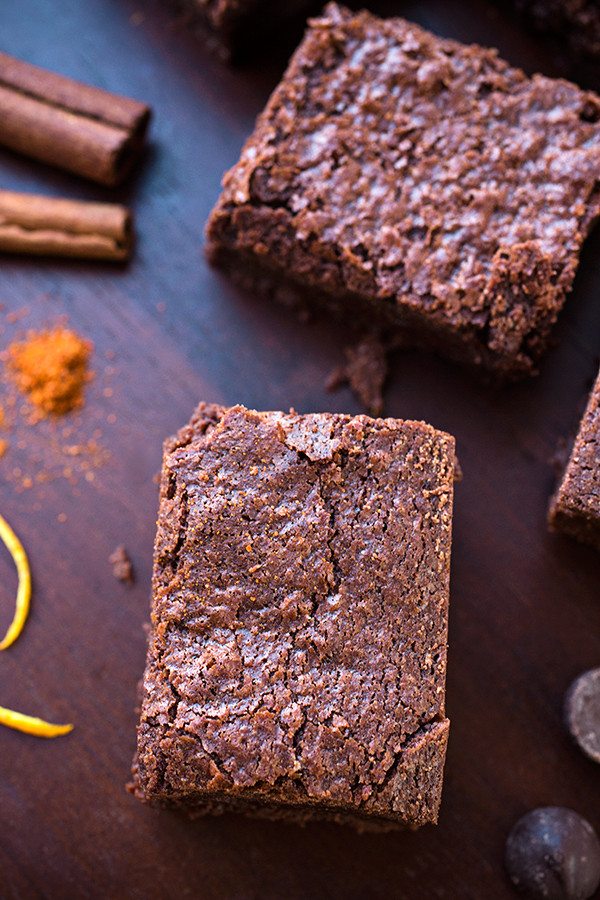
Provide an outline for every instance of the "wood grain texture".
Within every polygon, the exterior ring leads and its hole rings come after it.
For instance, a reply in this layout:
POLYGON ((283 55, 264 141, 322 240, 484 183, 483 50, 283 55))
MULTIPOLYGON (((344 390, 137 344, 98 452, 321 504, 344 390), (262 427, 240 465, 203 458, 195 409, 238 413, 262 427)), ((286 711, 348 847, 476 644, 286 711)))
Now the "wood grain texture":
MULTIPOLYGON (((376 900, 425 897, 508 900, 514 896, 502 864, 505 837, 516 819, 537 804, 568 805, 600 827, 600 771, 572 745, 562 722, 562 696, 575 676, 600 662, 600 554, 546 531, 546 507, 555 482, 551 459, 574 430, 598 366, 600 346, 600 233, 590 238, 576 284, 538 378, 497 393, 449 365, 418 352, 395 355, 386 400, 389 415, 423 419, 455 434, 464 477, 456 490, 447 705, 452 724, 440 824, 415 833, 361 836, 332 824, 300 828, 228 816, 190 821, 176 814, 146 809, 125 791, 135 740, 137 683, 143 670, 161 441, 186 421, 199 399, 271 409, 360 412, 348 390, 329 395, 324 384, 353 336, 350 330, 325 320, 302 325, 290 313, 237 291, 202 259, 203 229, 225 168, 232 164, 285 63, 260 54, 241 68, 227 68, 172 20, 170 12, 155 0, 22 0, 0 6, 1 50, 91 84, 147 101, 155 110, 148 152, 136 173, 118 191, 96 187, 4 151, 0 152, 2 188, 127 204, 137 217, 138 244, 131 264, 107 270, 102 264, 4 257, 0 262, 0 349, 27 331, 64 321, 95 345, 85 407, 67 420, 30 425, 9 384, 0 382, 6 421, 0 434, 10 445, 0 461, 0 510, 20 536, 30 556, 35 589, 31 615, 20 641, 0 655, 0 704, 55 721, 74 721, 76 730, 68 737, 46 742, 0 728, 0 896, 12 899, 201 897, 205 900, 376 900), (136 569, 136 584, 129 588, 114 578, 108 558, 118 544, 124 544, 136 569)), ((496 44, 511 63, 556 74, 555 61, 519 29, 515 18, 483 0, 371 3, 377 11, 399 11, 447 36, 496 44)), ((0 549, 0 632, 10 621, 16 577, 8 554, 0 549)))

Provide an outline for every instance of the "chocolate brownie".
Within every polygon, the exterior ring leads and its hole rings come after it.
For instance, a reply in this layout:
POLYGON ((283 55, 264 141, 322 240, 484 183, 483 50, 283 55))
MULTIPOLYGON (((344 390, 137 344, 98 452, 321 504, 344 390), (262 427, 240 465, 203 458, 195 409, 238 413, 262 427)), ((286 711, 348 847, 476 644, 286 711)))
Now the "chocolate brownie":
POLYGON ((560 484, 550 506, 549 521, 551 528, 561 531, 583 542, 588 543, 600 549, 600 372, 592 391, 566 468, 560 484))
POLYGON ((399 18, 383 20, 367 12, 354 13, 330 3, 321 18, 314 19, 244 148, 239 162, 225 175, 222 193, 207 226, 209 258, 243 279, 269 286, 276 281, 302 286, 304 295, 330 305, 351 322, 360 314, 372 321, 383 319, 403 341, 429 347, 504 381, 532 373, 575 276, 581 244, 600 211, 597 177, 600 166, 600 98, 569 83, 537 75, 530 79, 498 58, 496 51, 441 39, 399 18))
POLYGON ((547 36, 553 43, 558 57, 576 81, 592 86, 596 89, 600 88, 600 7, 597 0, 514 0, 515 6, 535 29, 547 36))
POLYGON ((149 803, 184 807, 194 813, 235 812, 301 821, 311 818, 331 819, 361 828, 416 827, 437 819, 449 722, 444 713, 448 598, 455 439, 421 422, 327 414, 302 415, 200 405, 188 426, 165 445, 153 581, 152 626, 143 688, 134 791, 149 803))

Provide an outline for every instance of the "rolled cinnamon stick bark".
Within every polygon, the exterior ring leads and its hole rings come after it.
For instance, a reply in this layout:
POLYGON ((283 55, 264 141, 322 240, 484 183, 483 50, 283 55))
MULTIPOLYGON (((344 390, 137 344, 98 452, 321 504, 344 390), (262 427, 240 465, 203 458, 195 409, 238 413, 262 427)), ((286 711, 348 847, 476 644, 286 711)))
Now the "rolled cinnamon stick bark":
POLYGON ((0 143, 10 149, 109 186, 114 186, 125 178, 142 149, 151 111, 146 104, 87 85, 0 53, 0 143))
POLYGON ((120 205, 97 203, 47 197, 0 190, 0 252, 41 255, 50 255, 121 261, 129 258, 133 242, 132 216, 129 210, 120 205))

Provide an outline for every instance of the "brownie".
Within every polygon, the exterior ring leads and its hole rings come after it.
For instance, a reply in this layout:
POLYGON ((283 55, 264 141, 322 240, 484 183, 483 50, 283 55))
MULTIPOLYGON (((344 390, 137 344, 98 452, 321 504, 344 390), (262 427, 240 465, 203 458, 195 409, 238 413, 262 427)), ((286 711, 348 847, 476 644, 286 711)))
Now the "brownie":
POLYGON ((588 404, 580 425, 570 457, 558 489, 551 502, 549 516, 550 527, 600 549, 600 372, 589 398, 588 404))
POLYGON ((186 808, 191 814, 233 812, 289 820, 330 819, 368 829, 419 826, 437 819, 449 722, 444 715, 448 599, 455 439, 421 422, 340 415, 260 412, 201 404, 187 427, 165 444, 153 578, 152 623, 142 696, 133 792, 148 803, 186 808))
POLYGON ((597 0, 514 0, 515 6, 533 28, 547 37, 553 45, 559 61, 577 82, 583 83, 596 89, 600 88, 600 7, 597 0))
POLYGON ((350 322, 380 322, 401 342, 432 348, 497 380, 512 380, 534 372, 575 274, 582 242, 600 211, 600 193, 596 187, 600 161, 600 98, 569 83, 537 75, 531 78, 499 59, 496 51, 441 39, 399 18, 383 20, 367 12, 354 13, 330 3, 321 18, 314 19, 243 149, 240 161, 225 175, 222 193, 207 225, 208 258, 251 286, 270 290, 275 283, 299 291, 306 300, 331 307, 350 322))

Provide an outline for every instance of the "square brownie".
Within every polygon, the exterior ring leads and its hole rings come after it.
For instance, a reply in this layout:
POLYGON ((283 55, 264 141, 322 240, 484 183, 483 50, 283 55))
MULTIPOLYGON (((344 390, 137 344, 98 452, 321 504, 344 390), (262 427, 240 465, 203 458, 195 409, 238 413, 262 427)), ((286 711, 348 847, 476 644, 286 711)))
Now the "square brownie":
POLYGON ((589 398, 568 463, 557 491, 550 504, 549 523, 551 528, 563 532, 580 541, 600 549, 600 372, 589 398))
POLYGON ((349 321, 379 322, 405 343, 428 347, 502 381, 533 373, 576 272, 581 244, 600 211, 600 98, 569 83, 537 75, 532 78, 498 58, 496 51, 442 39, 399 18, 386 19, 328 4, 322 17, 314 19, 244 148, 239 162, 224 176, 223 191, 206 227, 208 258, 261 291, 276 284, 332 308, 349 321))
POLYGON ((454 469, 454 438, 421 422, 327 414, 300 415, 201 405, 186 428, 165 444, 153 581, 152 624, 142 698, 133 792, 149 803, 184 807, 194 814, 233 811, 272 818, 331 819, 361 828, 416 827, 437 819, 449 722, 444 712, 449 577, 454 469))

